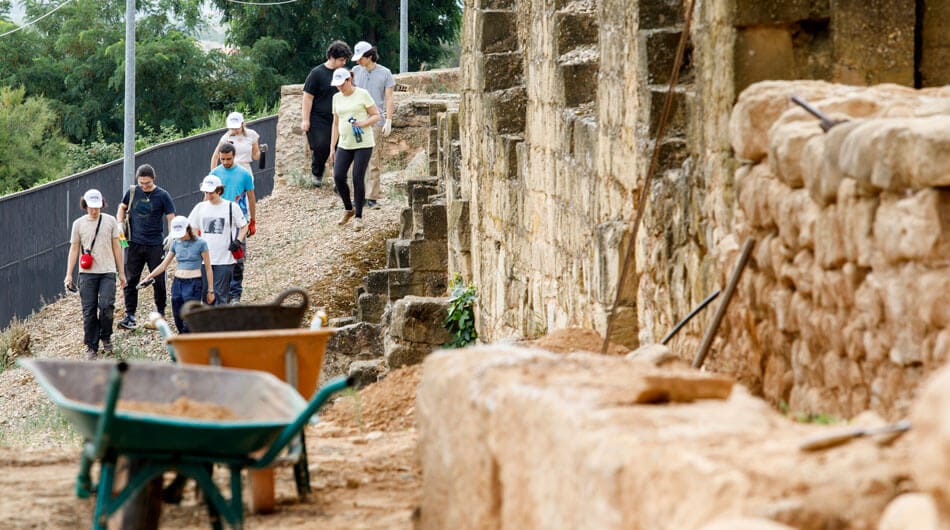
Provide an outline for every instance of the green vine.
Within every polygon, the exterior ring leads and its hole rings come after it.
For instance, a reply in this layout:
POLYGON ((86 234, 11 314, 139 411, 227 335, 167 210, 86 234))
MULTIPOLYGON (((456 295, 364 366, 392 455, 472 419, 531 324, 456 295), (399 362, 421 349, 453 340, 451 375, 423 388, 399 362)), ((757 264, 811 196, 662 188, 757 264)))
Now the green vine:
POLYGON ((466 286, 463 282, 460 275, 456 274, 450 285, 451 295, 447 316, 444 321, 445 328, 453 335, 453 340, 443 346, 450 348, 459 348, 464 347, 475 342, 477 338, 477 331, 475 325, 474 304, 477 299, 476 288, 471 284, 466 286))

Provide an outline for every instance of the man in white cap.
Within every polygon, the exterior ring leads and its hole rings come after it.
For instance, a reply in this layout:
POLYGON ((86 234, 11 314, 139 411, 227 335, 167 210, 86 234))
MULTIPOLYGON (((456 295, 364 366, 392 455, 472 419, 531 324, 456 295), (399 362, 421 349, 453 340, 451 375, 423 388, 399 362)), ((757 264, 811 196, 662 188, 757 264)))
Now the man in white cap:
POLYGON ((376 144, 370 162, 366 182, 366 207, 374 209, 380 208, 377 203, 381 198, 380 183, 381 169, 382 137, 388 137, 392 130, 393 102, 393 97, 395 82, 390 69, 377 63, 378 59, 378 50, 367 41, 360 41, 355 45, 352 60, 357 62, 358 66, 352 69, 354 86, 367 90, 375 101, 382 119, 374 125, 376 144))
POLYGON ((199 234, 207 243, 213 274, 213 278, 209 285, 213 285, 214 297, 214 304, 219 305, 229 303, 231 281, 233 268, 236 260, 231 252, 241 248, 240 242, 246 237, 248 226, 241 209, 234 203, 221 198, 224 188, 219 178, 214 175, 207 175, 202 182, 199 189, 204 193, 205 200, 197 204, 190 213, 188 217, 190 225, 198 227, 199 234))
POLYGON ((327 48, 326 61, 311 70, 304 84, 302 98, 301 130, 306 134, 311 153, 311 164, 312 182, 315 187, 321 187, 326 163, 330 154, 331 129, 333 124, 332 99, 337 92, 330 84, 334 70, 344 66, 351 53, 349 46, 343 41, 335 41, 327 48))
POLYGON ((73 222, 64 285, 68 290, 75 290, 73 272, 78 261, 79 267, 79 288, 82 307, 86 359, 95 359, 101 342, 104 352, 112 354, 113 348, 111 339, 113 328, 116 279, 118 274, 120 288, 126 286, 122 252, 119 240, 119 226, 115 217, 102 212, 105 202, 99 190, 90 189, 81 197, 80 206, 88 213, 73 222))

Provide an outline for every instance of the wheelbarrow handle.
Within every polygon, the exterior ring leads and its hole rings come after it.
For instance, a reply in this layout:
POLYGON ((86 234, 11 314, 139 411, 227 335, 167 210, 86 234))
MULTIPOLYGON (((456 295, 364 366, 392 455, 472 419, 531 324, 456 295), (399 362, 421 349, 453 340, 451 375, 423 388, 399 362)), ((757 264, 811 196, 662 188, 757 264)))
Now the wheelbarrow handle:
POLYGON ((149 320, 156 328, 159 332, 160 336, 165 340, 166 345, 166 349, 172 361, 173 362, 177 363, 177 358, 173 346, 167 340, 173 335, 167 322, 159 312, 152 312, 149 316, 149 320))
POLYGON ((120 361, 113 366, 107 384, 107 391, 102 413, 97 424, 96 430, 93 440, 86 443, 82 452, 80 462, 80 470, 77 478, 76 493, 79 498, 88 498, 92 492, 90 472, 93 461, 102 458, 110 442, 110 428, 115 416, 115 410, 122 384, 123 375, 128 369, 128 364, 120 361))
POLYGON ((354 385, 356 380, 352 377, 339 377, 332 380, 321 388, 293 423, 284 428, 266 453, 248 467, 259 468, 268 467, 278 455, 299 433, 309 420, 332 395, 354 385))
POLYGON ((292 295, 299 295, 302 299, 300 303, 296 305, 287 307, 307 308, 309 302, 309 298, 307 292, 297 287, 285 290, 276 297, 272 305, 277 306, 282 306, 285 300, 292 295))

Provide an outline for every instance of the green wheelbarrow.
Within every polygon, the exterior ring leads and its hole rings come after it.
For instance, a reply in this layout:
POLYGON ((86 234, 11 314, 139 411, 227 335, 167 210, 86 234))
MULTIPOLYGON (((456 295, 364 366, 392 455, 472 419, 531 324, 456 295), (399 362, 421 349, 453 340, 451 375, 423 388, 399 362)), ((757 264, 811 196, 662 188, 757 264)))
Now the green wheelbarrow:
MULTIPOLYGON (((98 362, 40 359, 20 359, 19 363, 33 372, 37 380, 68 420, 86 440, 81 456, 75 491, 78 497, 87 499, 95 490, 96 502, 92 528, 105 529, 108 517, 119 509, 147 484, 169 470, 194 478, 209 504, 234 528, 243 528, 241 470, 267 468, 289 444, 291 452, 301 450, 292 444, 309 420, 333 394, 350 386, 353 381, 338 377, 320 389, 308 403, 295 389, 271 375, 260 371, 149 362, 98 362), (151 409, 117 407, 120 396, 124 402, 167 405, 182 399, 227 408, 234 416, 227 419, 211 419, 146 412, 151 409), (139 463, 122 489, 113 493, 117 461, 121 456, 139 463), (230 498, 226 499, 212 480, 209 470, 215 464, 226 465, 230 471, 230 498), (93 487, 90 473, 92 465, 98 461, 100 465, 99 483, 93 487)), ((219 519, 212 518, 213 528, 224 528, 219 519)))

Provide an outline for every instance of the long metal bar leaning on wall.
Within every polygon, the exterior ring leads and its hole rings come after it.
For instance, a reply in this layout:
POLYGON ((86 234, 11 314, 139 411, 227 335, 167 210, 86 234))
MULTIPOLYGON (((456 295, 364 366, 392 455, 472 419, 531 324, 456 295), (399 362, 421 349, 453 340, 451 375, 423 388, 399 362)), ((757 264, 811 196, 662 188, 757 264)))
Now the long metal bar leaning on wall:
MULTIPOLYGON (((95 188, 102 192, 107 204, 105 212, 114 216, 123 192, 122 159, 27 190, 0 198, 0 317, 0 330, 4 329, 14 317, 24 318, 65 293, 63 284, 72 222, 85 213, 80 208, 80 200, 86 189, 95 188)), ((152 147, 136 154, 135 165, 150 164, 156 169, 156 183, 172 195, 178 213, 186 216, 203 195, 198 191, 199 184, 208 171, 212 150, 225 130, 221 129, 152 147)), ((256 161, 253 165, 256 196, 260 199, 269 195, 274 187, 274 152, 277 117, 273 116, 247 123, 270 147, 265 168, 261 169, 256 161)))

